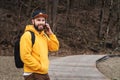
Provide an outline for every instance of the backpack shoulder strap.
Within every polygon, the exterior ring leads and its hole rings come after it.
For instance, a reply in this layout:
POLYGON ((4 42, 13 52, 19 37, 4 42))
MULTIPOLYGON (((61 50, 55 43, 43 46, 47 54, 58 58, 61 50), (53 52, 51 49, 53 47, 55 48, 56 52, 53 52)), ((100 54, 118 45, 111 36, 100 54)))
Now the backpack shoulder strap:
POLYGON ((32 46, 32 48, 35 42, 35 36, 34 32, 28 30, 31 34, 32 38, 31 36, 32 46))

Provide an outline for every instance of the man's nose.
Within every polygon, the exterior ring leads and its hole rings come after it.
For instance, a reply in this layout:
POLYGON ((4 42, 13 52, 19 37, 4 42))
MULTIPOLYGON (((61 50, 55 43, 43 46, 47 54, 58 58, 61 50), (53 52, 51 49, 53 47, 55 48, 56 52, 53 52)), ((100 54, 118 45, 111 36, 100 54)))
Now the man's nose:
POLYGON ((41 24, 45 24, 45 22, 40 21, 39 23, 41 24))

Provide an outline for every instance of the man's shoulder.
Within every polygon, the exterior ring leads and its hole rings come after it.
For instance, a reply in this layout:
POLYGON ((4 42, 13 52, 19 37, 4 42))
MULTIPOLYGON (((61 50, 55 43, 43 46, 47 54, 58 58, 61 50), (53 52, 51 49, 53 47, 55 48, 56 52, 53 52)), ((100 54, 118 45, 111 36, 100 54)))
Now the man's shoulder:
POLYGON ((30 35, 30 31, 25 31, 22 35, 23 38, 27 37, 25 38, 30 38, 31 34, 30 35))

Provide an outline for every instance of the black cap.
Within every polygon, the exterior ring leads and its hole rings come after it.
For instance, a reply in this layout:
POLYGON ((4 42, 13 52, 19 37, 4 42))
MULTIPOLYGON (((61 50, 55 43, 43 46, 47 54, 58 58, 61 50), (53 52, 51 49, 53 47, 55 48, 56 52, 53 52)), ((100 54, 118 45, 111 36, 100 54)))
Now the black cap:
POLYGON ((43 17, 47 18, 48 16, 44 10, 42 10, 36 9, 38 10, 34 10, 32 14, 32 18, 43 17))

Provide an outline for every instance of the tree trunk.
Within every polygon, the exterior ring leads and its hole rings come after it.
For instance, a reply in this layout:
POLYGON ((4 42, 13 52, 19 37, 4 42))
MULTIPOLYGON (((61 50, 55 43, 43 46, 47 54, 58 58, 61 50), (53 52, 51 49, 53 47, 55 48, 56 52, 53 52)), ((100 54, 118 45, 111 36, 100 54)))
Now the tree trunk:
POLYGON ((52 30, 53 28, 53 32, 56 32, 56 26, 57 22, 56 24, 57 20, 57 8, 59 0, 55 0, 54 2, 53 0, 53 11, 52 9, 53 13, 52 15, 53 15, 52 21, 53 21, 52 27, 53 26, 52 30))
POLYGON ((117 16, 118 26, 117 24, 118 30, 118 37, 117 35, 118 39, 117 37, 118 41, 117 39, 118 45, 120 48, 120 0, 116 0, 118 1, 117 9, 118 8, 117 12, 117 16))
POLYGON ((114 0, 111 0, 110 3, 109 11, 109 15, 107 25, 106 36, 106 40, 107 38, 109 33, 111 20, 112 14, 113 1, 114 0))
MULTIPOLYGON (((69 15, 70 9, 70 4, 71 4, 70 0, 67 0, 67 5, 66 18, 66 26, 69 26, 70 25, 69 21, 70 23, 69 18, 70 13, 69 15)), ((72 1, 73 0, 71 0, 71 1, 72 1)))
MULTIPOLYGON (((46 0, 45 3, 46 8, 46 12, 48 15, 48 17, 50 17, 50 13, 49 8, 50 10, 49 0, 46 0)), ((48 21, 50 20, 45 20, 48 21)))
POLYGON ((29 14, 30 15, 31 6, 32 0, 29 0, 28 4, 27 13, 26 11, 28 17, 29 14))
POLYGON ((49 15, 48 21, 51 26, 52 24, 52 16, 53 18, 52 13, 52 7, 53 9, 52 5, 53 1, 52 0, 48 0, 48 5, 47 3, 48 7, 48 10, 47 8, 48 12, 48 17, 49 15))
POLYGON ((98 31, 98 37, 99 39, 103 36, 101 35, 102 29, 102 25, 104 14, 104 12, 105 0, 102 0, 102 5, 100 13, 100 23, 98 31))

